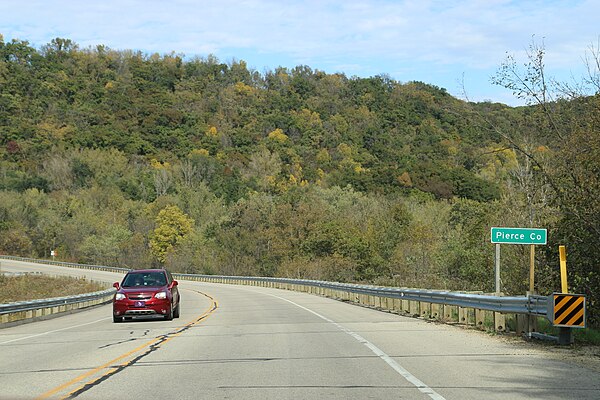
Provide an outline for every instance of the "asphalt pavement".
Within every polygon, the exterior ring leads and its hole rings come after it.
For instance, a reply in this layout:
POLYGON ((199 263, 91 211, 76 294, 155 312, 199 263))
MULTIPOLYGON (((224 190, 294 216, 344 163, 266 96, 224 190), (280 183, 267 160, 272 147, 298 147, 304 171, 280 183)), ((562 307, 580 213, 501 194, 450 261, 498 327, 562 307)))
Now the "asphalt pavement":
MULTIPOLYGON (((600 399, 600 374, 590 369, 556 359, 533 348, 517 345, 483 333, 369 309, 313 295, 275 289, 181 281, 181 317, 172 321, 141 319, 116 324, 112 322, 110 304, 46 320, 0 329, 0 399, 56 398, 109 399, 279 399, 596 399, 600 399)), ((2 260, 2 270, 13 272, 40 270, 52 274, 68 274, 108 282, 121 281, 121 274, 46 266, 2 260)))

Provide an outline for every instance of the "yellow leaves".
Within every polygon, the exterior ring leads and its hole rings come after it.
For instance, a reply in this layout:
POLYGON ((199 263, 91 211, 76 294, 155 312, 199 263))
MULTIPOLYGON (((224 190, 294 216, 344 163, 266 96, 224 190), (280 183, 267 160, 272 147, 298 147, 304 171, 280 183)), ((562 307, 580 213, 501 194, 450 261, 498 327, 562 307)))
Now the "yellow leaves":
POLYGON ((277 142, 282 143, 286 142, 288 140, 288 136, 284 133, 282 129, 278 128, 268 134, 268 138, 277 142))
POLYGON ((316 172, 317 174, 317 178, 315 182, 316 185, 319 186, 323 186, 324 184, 324 179, 326 175, 324 171, 322 169, 318 168, 316 172))
POLYGON ((354 158, 355 151, 352 147, 344 143, 342 143, 337 146, 337 151, 344 157, 339 164, 340 168, 347 171, 351 171, 357 174, 365 173, 370 171, 362 166, 361 162, 355 161, 354 158))
POLYGON ((298 112, 294 111, 291 113, 296 123, 301 130, 307 131, 313 129, 317 129, 322 128, 322 121, 318 113, 305 108, 298 112))
POLYGON ((59 140, 63 139, 70 134, 75 133, 75 131, 72 127, 68 125, 64 125, 53 122, 49 122, 45 121, 37 125, 37 132, 39 136, 46 138, 50 140, 59 140))
POLYGON ((348 158, 352 157, 352 148, 348 145, 344 143, 340 143, 337 147, 338 152, 343 155, 343 156, 348 158))
POLYGON ((114 82, 112 81, 110 81, 106 83, 105 86, 104 86, 106 90, 110 90, 114 88, 114 82))
POLYGON ((356 163, 356 165, 354 167, 354 172, 357 173, 363 173, 367 171, 360 163, 356 163))
POLYGON ((276 187, 277 185, 277 181, 276 177, 272 175, 268 175, 266 178, 266 180, 269 186, 272 187, 276 187))
POLYGON ((284 70, 282 69, 276 72, 278 73, 276 74, 277 78, 279 78, 280 81, 285 83, 289 82, 290 78, 289 74, 284 70))
POLYGON ((176 206, 170 205, 160 211, 156 219, 156 227, 152 233, 150 239, 150 247, 152 252, 160 262, 165 262, 167 254, 174 249, 174 247, 189 235, 193 230, 194 220, 187 215, 176 206))
POLYGON ((486 162, 483 168, 481 168, 478 174, 481 178, 492 181, 500 178, 510 171, 516 169, 519 164, 514 150, 505 148, 491 148, 487 153, 486 158, 486 162))
POLYGON ((235 92, 238 94, 246 96, 252 95, 254 93, 255 89, 248 85, 242 82, 237 82, 234 87, 235 92))
POLYGON ((339 165, 342 170, 348 171, 352 171, 353 173, 360 174, 365 173, 369 171, 368 169, 363 167, 361 163, 354 160, 350 158, 344 158, 340 163, 339 165))
POLYGON ((209 151, 205 149, 201 148, 203 149, 194 149, 190 152, 189 156, 193 156, 197 155, 207 157, 209 156, 209 151))
POLYGON ((218 137, 218 132, 216 127, 212 126, 210 126, 208 130, 205 133, 206 136, 208 137, 212 137, 214 138, 218 137))
POLYGON ((397 180, 402 186, 407 187, 412 187, 413 185, 410 175, 407 171, 406 171, 396 178, 397 180))
POLYGON ((168 162, 161 162, 153 158, 153 159, 150 160, 150 163, 153 168, 157 170, 163 170, 161 169, 167 170, 171 169, 171 164, 168 162))
POLYGON ((455 140, 445 139, 440 141, 440 144, 445 147, 448 153, 448 154, 453 156, 458 154, 458 145, 455 140))

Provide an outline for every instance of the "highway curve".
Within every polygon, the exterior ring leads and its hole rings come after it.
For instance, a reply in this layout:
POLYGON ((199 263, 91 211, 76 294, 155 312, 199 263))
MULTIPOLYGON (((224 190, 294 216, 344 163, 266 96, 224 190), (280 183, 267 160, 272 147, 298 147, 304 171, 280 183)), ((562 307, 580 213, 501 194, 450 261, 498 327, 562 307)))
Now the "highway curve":
MULTIPOLYGON (((600 373, 558 360, 523 343, 511 343, 483 333, 377 311, 312 295, 274 289, 180 281, 182 303, 181 318, 172 321, 139 320, 117 324, 112 323, 110 304, 47 320, 0 329, 0 399, 56 398, 112 399, 326 399, 600 399, 600 373)), ((2 260, 2 271, 42 270, 48 273, 76 275, 109 282, 121 280, 122 274, 72 269, 2 260)))

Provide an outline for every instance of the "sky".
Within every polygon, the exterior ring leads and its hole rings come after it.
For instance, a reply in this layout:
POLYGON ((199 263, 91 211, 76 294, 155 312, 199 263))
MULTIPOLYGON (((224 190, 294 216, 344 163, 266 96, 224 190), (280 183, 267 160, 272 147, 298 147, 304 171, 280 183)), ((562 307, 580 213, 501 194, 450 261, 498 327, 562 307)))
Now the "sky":
POLYGON ((133 50, 151 54, 182 54, 188 59, 213 55, 223 62, 244 60, 251 69, 262 72, 280 67, 292 68, 301 64, 328 73, 343 73, 349 77, 367 77, 384 74, 399 82, 420 81, 444 88, 455 97, 476 101, 491 101, 514 105, 523 104, 509 91, 490 82, 507 55, 514 56, 520 64, 525 63, 528 47, 534 42, 546 48, 546 75, 564 81, 580 78, 585 72, 584 58, 592 45, 597 49, 600 42, 600 0, 519 0, 475 0, 453 1, 431 0, 376 0, 368 1, 308 0, 304 1, 240 0, 0 0, 0 32, 6 42, 15 39, 28 41, 36 49, 56 38, 70 39, 83 48, 104 45, 114 50, 133 50))

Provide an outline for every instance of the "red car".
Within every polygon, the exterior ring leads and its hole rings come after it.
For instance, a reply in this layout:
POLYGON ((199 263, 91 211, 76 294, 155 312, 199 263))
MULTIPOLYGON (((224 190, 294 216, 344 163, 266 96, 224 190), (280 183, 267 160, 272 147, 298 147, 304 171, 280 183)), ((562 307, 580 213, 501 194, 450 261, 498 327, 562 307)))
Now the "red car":
POLYGON ((148 269, 144 270, 133 270, 128 272, 121 283, 115 282, 113 286, 118 290, 113 299, 113 322, 122 322, 124 318, 129 319, 134 316, 153 316, 157 315, 164 316, 164 320, 171 320, 179 317, 180 303, 180 297, 178 289, 178 282, 172 278, 171 273, 163 269, 148 269))

